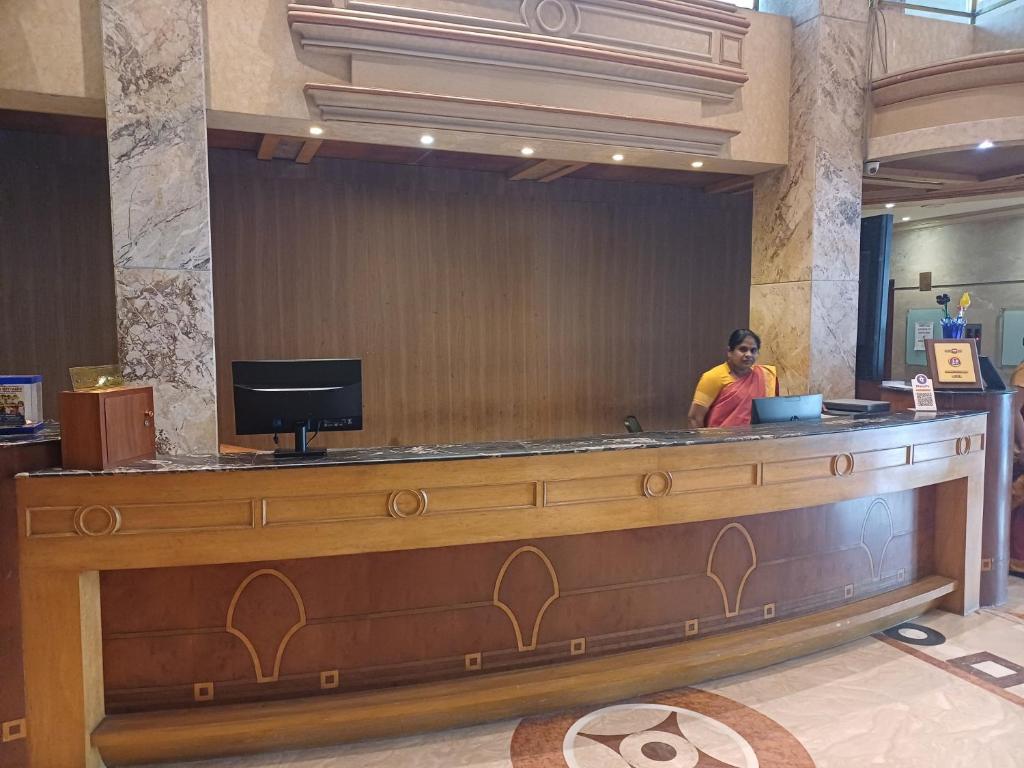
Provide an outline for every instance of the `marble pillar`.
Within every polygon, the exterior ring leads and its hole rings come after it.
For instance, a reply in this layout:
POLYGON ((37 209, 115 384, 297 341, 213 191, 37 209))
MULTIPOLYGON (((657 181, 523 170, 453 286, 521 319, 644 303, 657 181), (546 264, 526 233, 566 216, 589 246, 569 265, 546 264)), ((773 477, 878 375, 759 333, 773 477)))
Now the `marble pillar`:
POLYGON ((794 23, 790 117, 789 162, 787 168, 755 178, 751 300, 751 326, 763 336, 763 362, 777 364, 784 394, 819 393, 833 397, 853 397, 856 358, 861 195, 868 5, 854 0, 761 0, 761 10, 792 16, 794 23))
POLYGON ((202 0, 103 0, 101 5, 112 228, 116 286, 119 357, 127 380, 154 385, 158 450, 163 453, 205 453, 217 451, 216 390, 202 12, 202 0))

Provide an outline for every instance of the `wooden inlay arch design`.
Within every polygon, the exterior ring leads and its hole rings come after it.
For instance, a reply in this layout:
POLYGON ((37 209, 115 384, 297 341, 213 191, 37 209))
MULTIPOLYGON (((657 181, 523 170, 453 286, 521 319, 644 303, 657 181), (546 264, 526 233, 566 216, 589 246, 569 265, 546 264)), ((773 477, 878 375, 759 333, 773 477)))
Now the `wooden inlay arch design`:
POLYGON ((535 650, 537 646, 539 631, 543 617, 549 607, 560 595, 559 585, 556 572, 549 558, 539 548, 532 546, 523 546, 511 554, 504 562, 498 574, 493 591, 493 605, 501 609, 508 617, 513 627, 517 645, 519 652, 535 650), (525 643, 520 622, 514 610, 501 599, 500 593, 508 571, 513 562, 518 558, 530 554, 536 556, 542 563, 550 576, 551 590, 547 598, 538 611, 534 620, 529 643, 525 643))
POLYGON ((750 575, 757 565, 757 556, 755 546, 749 533, 745 527, 738 523, 730 523, 721 529, 710 548, 707 565, 706 574, 716 583, 722 596, 724 612, 727 618, 735 617, 739 612, 742 595, 745 585, 750 575), (741 579, 731 604, 727 588, 716 572, 716 555, 721 541, 731 530, 736 530, 744 539, 749 551, 750 562, 741 579))
POLYGON ((252 573, 240 583, 231 600, 227 614, 226 631, 240 639, 250 654, 258 682, 261 683, 278 681, 281 663, 285 649, 293 636, 307 623, 305 606, 299 591, 287 576, 275 569, 260 569, 252 573), (277 647, 272 675, 265 674, 259 655, 253 643, 245 633, 234 625, 234 615, 241 596, 253 581, 262 576, 276 578, 285 585, 294 599, 300 617, 282 637, 277 647))
POLYGON ((876 581, 881 578, 881 571, 887 549, 890 544, 895 537, 891 510, 888 504, 884 499, 876 498, 869 506, 865 515, 861 530, 860 545, 868 555, 872 579, 876 581))

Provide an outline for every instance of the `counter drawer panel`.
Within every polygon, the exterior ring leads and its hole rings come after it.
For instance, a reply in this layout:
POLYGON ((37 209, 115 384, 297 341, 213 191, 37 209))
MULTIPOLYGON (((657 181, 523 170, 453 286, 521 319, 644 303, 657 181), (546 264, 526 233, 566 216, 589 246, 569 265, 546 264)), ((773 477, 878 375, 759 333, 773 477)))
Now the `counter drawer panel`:
POLYGON ((745 464, 729 467, 715 467, 693 470, 672 471, 672 494, 756 486, 758 481, 758 466, 754 464, 745 464))
POLYGON ((430 488, 425 490, 426 498, 425 514, 432 515, 462 512, 529 508, 537 505, 538 484, 531 482, 497 485, 485 485, 454 487, 430 488))
POLYGON ((637 474, 622 476, 587 478, 573 480, 549 481, 545 483, 545 506, 551 506, 621 499, 640 498, 644 497, 644 475, 637 474))
POLYGON ((28 538, 41 538, 161 533, 180 531, 210 531, 248 529, 254 527, 255 517, 252 499, 228 499, 223 501, 152 504, 87 505, 83 506, 33 507, 26 509, 28 538))
POLYGON ((311 497, 290 497, 268 498, 263 500, 263 525, 267 527, 327 522, 342 522, 361 519, 389 517, 388 508, 389 493, 385 491, 371 493, 357 494, 345 494, 311 497))
POLYGON ((913 460, 915 464, 935 460, 953 458, 982 450, 984 449, 984 435, 978 434, 930 443, 916 444, 913 449, 913 460))

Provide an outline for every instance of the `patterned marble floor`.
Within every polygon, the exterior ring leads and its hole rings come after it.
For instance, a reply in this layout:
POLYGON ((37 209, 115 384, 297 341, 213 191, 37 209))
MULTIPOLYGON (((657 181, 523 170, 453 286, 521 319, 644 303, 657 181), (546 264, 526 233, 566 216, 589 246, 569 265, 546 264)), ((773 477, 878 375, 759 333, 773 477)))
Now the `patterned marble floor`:
POLYGON ((863 768, 867 766, 898 766, 902 768, 1024 768, 1024 579, 1011 578, 1011 600, 999 610, 985 610, 966 618, 935 612, 890 632, 754 673, 732 677, 623 704, 393 740, 237 759, 178 764, 177 768, 639 768, 863 768))

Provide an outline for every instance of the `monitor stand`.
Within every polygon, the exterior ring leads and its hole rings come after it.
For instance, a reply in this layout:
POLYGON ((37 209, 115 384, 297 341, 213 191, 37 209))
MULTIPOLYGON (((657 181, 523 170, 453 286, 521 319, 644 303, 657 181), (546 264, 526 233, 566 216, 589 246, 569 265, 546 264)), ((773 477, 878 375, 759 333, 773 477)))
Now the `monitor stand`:
POLYGON ((308 434, 309 426, 308 422, 301 422, 295 424, 294 433, 294 449, 290 451, 279 449, 273 453, 275 459, 316 458, 326 456, 326 448, 309 448, 308 443, 308 434))

